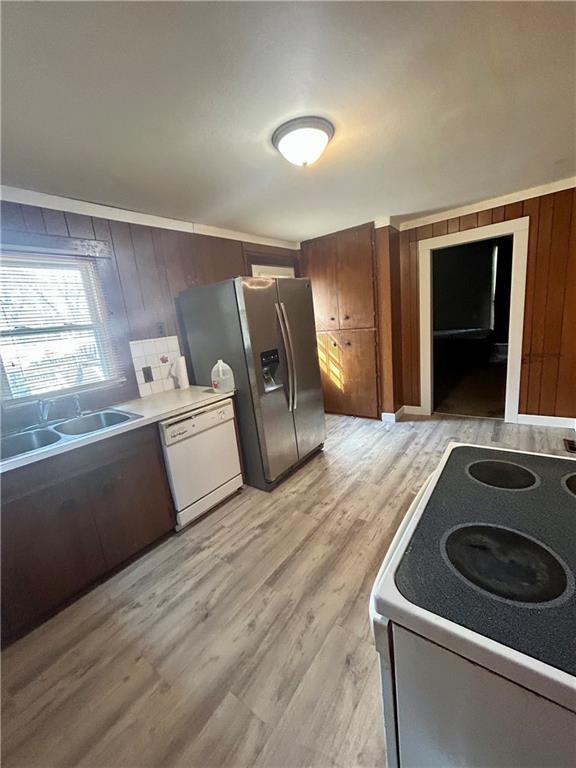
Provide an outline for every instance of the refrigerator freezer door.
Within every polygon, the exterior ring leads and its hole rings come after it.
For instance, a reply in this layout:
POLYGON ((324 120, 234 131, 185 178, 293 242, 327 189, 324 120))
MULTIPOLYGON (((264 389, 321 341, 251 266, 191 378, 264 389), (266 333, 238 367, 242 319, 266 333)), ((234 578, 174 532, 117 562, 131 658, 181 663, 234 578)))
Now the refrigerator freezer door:
POLYGON ((289 407, 289 375, 287 351, 284 345, 280 315, 277 311, 278 297, 276 280, 272 278, 238 278, 235 282, 255 414, 266 480, 272 482, 298 461, 298 454, 294 423, 289 407))
POLYGON ((292 348, 292 355, 294 371, 294 391, 293 412, 299 458, 303 458, 323 443, 326 436, 324 407, 317 350, 311 285, 309 279, 277 279, 279 299, 292 348))

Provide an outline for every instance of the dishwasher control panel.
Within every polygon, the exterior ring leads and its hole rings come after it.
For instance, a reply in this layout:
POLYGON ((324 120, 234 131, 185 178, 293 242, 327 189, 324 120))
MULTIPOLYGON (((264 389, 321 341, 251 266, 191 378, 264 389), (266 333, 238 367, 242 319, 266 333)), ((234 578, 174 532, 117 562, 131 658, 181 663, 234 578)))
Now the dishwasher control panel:
POLYGON ((166 446, 170 445, 193 436, 224 422, 232 420, 234 416, 232 400, 226 400, 213 405, 185 413, 174 418, 160 423, 160 427, 163 441, 166 446))

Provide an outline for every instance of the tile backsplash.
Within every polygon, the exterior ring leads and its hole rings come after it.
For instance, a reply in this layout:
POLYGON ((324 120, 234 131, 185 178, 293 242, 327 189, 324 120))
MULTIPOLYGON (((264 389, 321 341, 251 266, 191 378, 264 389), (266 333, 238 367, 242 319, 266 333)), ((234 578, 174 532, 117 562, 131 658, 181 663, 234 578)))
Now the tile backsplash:
POLYGON ((169 375, 169 371, 180 355, 179 343, 176 335, 158 338, 135 341, 130 342, 131 354, 138 384, 139 392, 141 397, 173 389, 175 388, 174 379, 169 375))

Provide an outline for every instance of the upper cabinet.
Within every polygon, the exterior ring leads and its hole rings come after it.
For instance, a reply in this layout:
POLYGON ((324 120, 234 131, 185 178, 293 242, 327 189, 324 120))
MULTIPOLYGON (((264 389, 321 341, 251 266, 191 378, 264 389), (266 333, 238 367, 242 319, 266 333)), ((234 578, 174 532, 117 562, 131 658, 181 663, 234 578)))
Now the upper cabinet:
POLYGON ((339 307, 337 281, 337 241, 335 236, 329 236, 306 242, 302 244, 303 267, 304 274, 310 278, 312 287, 316 327, 318 331, 338 330, 339 326, 339 307))
POLYGON ((317 331, 348 329, 374 328, 375 324, 373 247, 374 239, 373 224, 367 224, 302 243, 302 249, 304 272, 311 279, 314 301, 317 331))
POLYGON ((242 243, 235 240, 196 234, 193 241, 193 251, 199 274, 199 283, 204 284, 213 283, 247 274, 243 253, 242 243))
POLYGON ((339 311, 340 329, 352 329, 373 328, 375 323, 373 250, 373 225, 365 225, 358 228, 343 231, 336 234, 337 274, 337 287, 339 311))

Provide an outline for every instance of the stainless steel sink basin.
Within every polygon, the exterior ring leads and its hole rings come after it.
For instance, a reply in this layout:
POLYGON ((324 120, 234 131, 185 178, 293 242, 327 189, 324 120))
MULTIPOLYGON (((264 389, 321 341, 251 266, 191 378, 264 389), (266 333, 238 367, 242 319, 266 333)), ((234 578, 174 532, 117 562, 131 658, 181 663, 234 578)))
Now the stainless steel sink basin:
POLYGON ((61 438, 57 433, 49 429, 37 429, 7 436, 0 440, 0 455, 2 459, 6 459, 44 447, 58 442, 61 438))
POLYGON ((110 411, 101 411, 82 416, 65 421, 54 427, 56 431, 64 435, 82 435, 90 433, 112 426, 119 424, 136 417, 125 412, 108 410, 110 411))

